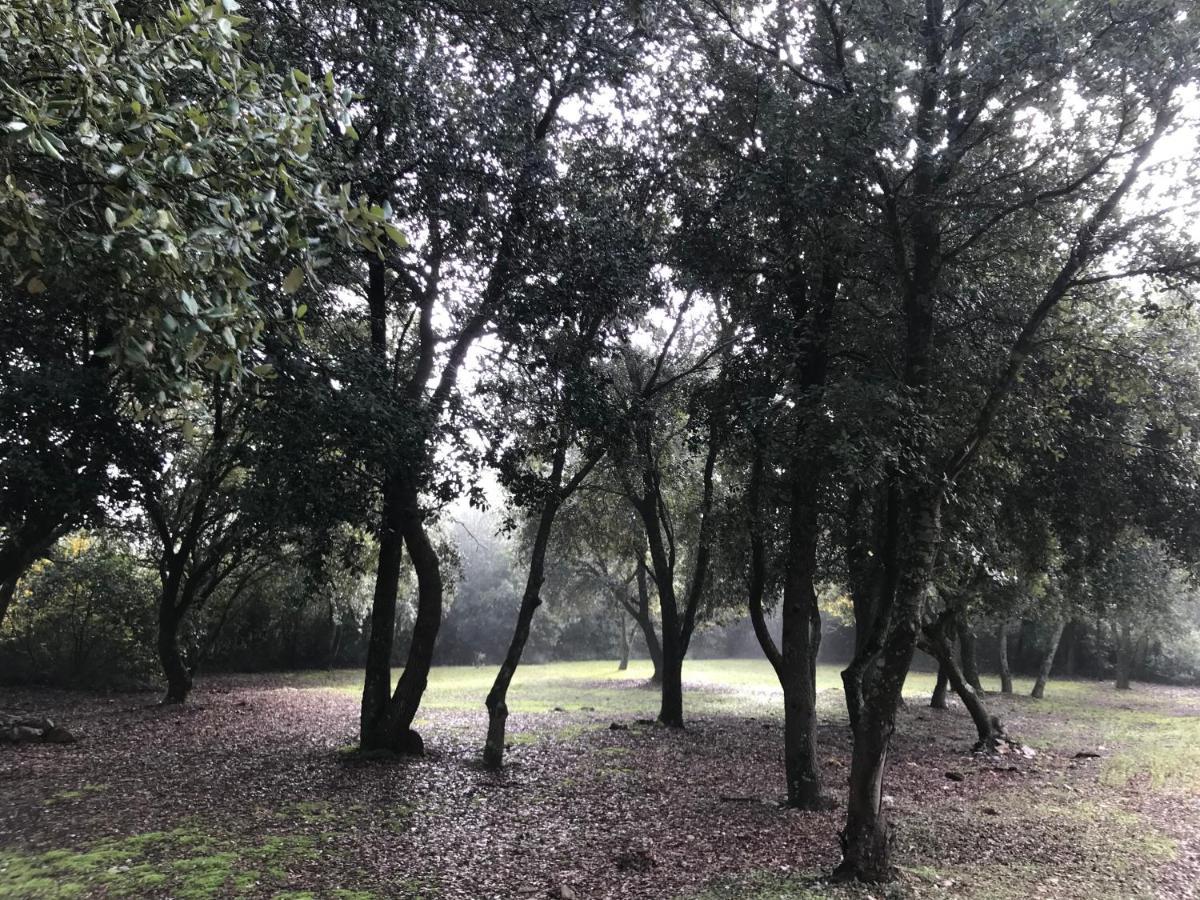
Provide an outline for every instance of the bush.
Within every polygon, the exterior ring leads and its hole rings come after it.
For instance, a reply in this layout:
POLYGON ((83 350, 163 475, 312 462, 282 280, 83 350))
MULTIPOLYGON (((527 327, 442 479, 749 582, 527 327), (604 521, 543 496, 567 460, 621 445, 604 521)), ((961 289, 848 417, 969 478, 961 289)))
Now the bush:
POLYGON ((156 677, 157 667, 153 653, 155 628, 155 575, 142 566, 126 546, 111 538, 79 533, 60 540, 50 558, 36 563, 20 583, 5 623, 0 628, 0 670, 9 681, 71 687, 127 688, 145 685, 156 677))

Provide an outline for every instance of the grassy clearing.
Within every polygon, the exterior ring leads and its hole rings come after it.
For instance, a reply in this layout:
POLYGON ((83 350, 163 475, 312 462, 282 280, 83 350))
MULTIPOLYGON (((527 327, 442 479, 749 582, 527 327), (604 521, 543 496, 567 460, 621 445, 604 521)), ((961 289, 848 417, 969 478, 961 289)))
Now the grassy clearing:
POLYGON ((309 837, 285 835, 247 842, 208 833, 198 827, 183 827, 165 832, 153 832, 96 842, 83 849, 57 849, 38 853, 0 852, 0 898, 27 898, 31 900, 54 900, 84 896, 138 897, 161 892, 183 900, 260 895, 274 883, 282 889, 287 870, 314 858, 315 850, 309 837))
MULTIPOLYGON (((1154 812, 1129 800, 1200 789, 1200 693, 1143 688, 1124 694, 1098 682, 1052 682, 1046 701, 1028 699, 1029 682, 1017 681, 1018 696, 988 698, 1018 737, 1058 756, 1044 765, 1042 781, 978 796, 931 793, 917 815, 909 808, 899 818, 897 858, 906 864, 900 883, 876 888, 830 885, 816 869, 753 869, 719 878, 685 897, 689 900, 856 900, 894 898, 1117 900, 1153 896, 1155 872, 1182 853, 1154 812), (1079 749, 1096 749, 1104 758, 1072 768, 1070 757, 1079 749)), ((91 841, 84 832, 70 847, 0 850, 0 899, 169 896, 189 900, 229 897, 373 899, 357 885, 377 886, 377 880, 353 868, 313 894, 314 877, 331 853, 343 856, 365 837, 387 843, 411 832, 415 815, 436 828, 428 800, 391 798, 384 805, 356 799, 338 804, 317 792, 264 806, 257 803, 235 829, 222 830, 211 822, 183 821, 172 830, 91 841)), ((512 742, 555 745, 607 727, 611 719, 655 716, 659 693, 646 685, 651 668, 643 661, 620 673, 613 662, 605 661, 523 666, 510 693, 512 742)), ((685 665, 685 712, 694 719, 710 716, 779 717, 782 713, 781 695, 772 668, 763 660, 698 660, 685 665)), ((423 708, 426 726, 433 732, 482 734, 483 700, 494 676, 493 667, 435 668, 423 708)), ((599 744, 589 754, 563 757, 584 760, 605 790, 626 791, 645 762, 636 745, 599 744)), ((46 791, 39 802, 71 812, 112 801, 101 770, 46 791)), ((910 736, 941 735, 950 721, 920 711, 934 681, 930 673, 913 673, 905 688, 912 707, 901 723, 910 736)), ((361 672, 343 671, 274 676, 262 686, 358 694, 361 672)), ((845 720, 838 667, 818 669, 819 702, 824 720, 845 720)), ((398 883, 393 878, 385 895, 412 898, 438 896, 433 882, 398 883)), ((586 776, 562 762, 560 791, 586 776)), ((958 709, 953 725, 969 737, 970 723, 958 709)), ((470 793, 472 809, 488 807, 484 793, 470 793)), ((469 790, 479 776, 466 769, 469 790)))
POLYGON ((1084 749, 1098 751, 1103 756, 1101 782, 1116 788, 1142 782, 1152 789, 1200 794, 1200 707, 1181 703, 1177 696, 1145 687, 1129 692, 1117 692, 1108 682, 1053 682, 1044 701, 1023 700, 1019 708, 1026 731, 1020 735, 1035 745, 1069 751, 1084 749))
MULTIPOLYGON (((1118 693, 1106 682, 1053 680, 1044 701, 1029 700, 1032 679, 1016 678, 1013 698, 991 697, 999 712, 1017 712, 1023 725, 1017 736, 1041 748, 1076 749, 1104 747, 1103 780, 1112 787, 1143 779, 1153 787, 1200 792, 1200 715, 1182 715, 1162 693, 1149 691, 1118 693)), ((524 744, 549 739, 569 739, 591 729, 588 725, 566 722, 560 727, 521 731, 520 714, 597 713, 606 716, 654 717, 658 709, 658 692, 647 684, 652 670, 648 661, 637 660, 621 673, 611 661, 569 662, 520 666, 509 691, 511 743, 524 744)), ((720 715, 781 717, 781 692, 773 670, 764 659, 687 660, 684 667, 685 713, 693 717, 720 715)), ((495 676, 495 667, 434 667, 422 706, 423 712, 483 712, 483 701, 495 676)), ((846 717, 839 666, 822 664, 817 671, 818 702, 823 717, 837 721, 846 717)), ((358 670, 341 670, 330 673, 301 673, 285 679, 297 687, 359 693, 362 675, 358 670)), ((934 686, 934 673, 912 672, 905 685, 905 696, 915 704, 927 699, 934 686)), ((429 724, 428 714, 417 725, 429 724)))
MULTIPOLYGON (((653 669, 648 661, 636 660, 622 673, 611 660, 522 665, 517 671, 509 691, 508 707, 514 713, 583 712, 652 715, 658 710, 658 691, 647 684, 653 669)), ((684 664, 685 710, 692 715, 765 715, 781 713, 781 691, 774 672, 765 659, 724 659, 716 660, 689 660, 684 664)), ((496 672, 495 666, 450 666, 433 668, 421 709, 431 711, 481 711, 496 672)), ((283 676, 283 683, 306 689, 332 689, 357 694, 361 691, 362 673, 358 670, 339 670, 332 672, 309 672, 283 676)), ((832 665, 818 666, 817 687, 824 705, 832 715, 842 708, 840 667, 832 665)), ((912 673, 904 691, 914 697, 931 692, 935 677, 927 673, 912 673)))

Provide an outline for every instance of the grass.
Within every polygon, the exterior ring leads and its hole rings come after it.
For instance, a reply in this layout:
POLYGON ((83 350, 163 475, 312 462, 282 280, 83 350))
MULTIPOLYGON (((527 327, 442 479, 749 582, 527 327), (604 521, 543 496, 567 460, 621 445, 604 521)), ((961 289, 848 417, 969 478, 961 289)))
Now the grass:
POLYGON ((189 825, 166 832, 152 832, 98 841, 82 849, 55 849, 38 853, 0 852, 0 897, 27 900, 57 900, 85 896, 141 897, 150 892, 164 892, 180 900, 256 895, 288 866, 312 857, 311 839, 300 836, 278 836, 249 841, 209 833, 189 825))
MULTIPOLYGON (((647 684, 653 669, 648 661, 635 659, 623 673, 610 661, 588 661, 522 665, 516 672, 507 698, 510 713, 548 713, 559 709, 569 712, 592 711, 613 715, 624 714, 652 716, 658 709, 658 692, 647 684)), ((781 692, 774 671, 764 659, 723 659, 715 660, 689 660, 684 663, 685 713, 693 715, 751 715, 779 713, 781 692)), ((479 711, 495 676, 495 666, 449 666, 432 668, 421 709, 431 711, 479 711)), ((308 689, 334 689, 355 694, 361 693, 362 673, 358 670, 338 670, 331 672, 307 672, 282 676, 285 684, 308 689)), ((831 713, 842 706, 840 668, 832 665, 818 666, 817 688, 831 713)), ((930 673, 912 673, 905 692, 914 696, 931 692, 934 678, 930 673)))
MULTIPOLYGON (((1121 792, 1102 789, 1131 786, 1154 792, 1200 792, 1200 695, 1145 689, 1119 694, 1107 683, 1053 680, 1043 702, 1027 698, 1030 682, 1018 679, 1014 696, 989 699, 1022 740, 1068 756, 1081 749, 1097 750, 1100 790, 1082 796, 1061 780, 1007 796, 983 798, 1011 835, 1054 833, 1075 850, 1067 861, 1039 857, 1039 842, 1018 859, 947 860, 936 852, 946 834, 970 834, 979 820, 978 801, 939 807, 936 816, 905 818, 901 858, 911 863, 901 883, 866 894, 861 888, 829 886, 815 870, 761 871, 722 877, 690 897, 694 900, 808 900, 814 898, 950 897, 1001 900, 1032 896, 1117 899, 1144 895, 1133 887, 1154 867, 1175 858, 1180 848, 1150 821, 1123 805, 1121 792)), ((335 843, 361 823, 369 809, 360 801, 338 805, 316 796, 267 809, 265 832, 239 834, 211 832, 190 821, 173 830, 104 839, 70 848, 0 851, 0 899, 167 896, 188 900, 246 896, 301 900, 310 896, 301 873, 319 863, 319 847, 335 843)), ((659 692, 647 686, 650 664, 637 660, 623 673, 610 661, 521 666, 510 689, 510 737, 515 744, 567 740, 608 725, 606 719, 655 716, 659 692)), ((694 718, 717 715, 781 717, 781 690, 766 660, 693 660, 685 664, 685 715, 694 718)), ((439 729, 469 728, 478 734, 483 701, 495 673, 495 667, 442 667, 433 669, 422 709, 439 729)), ((358 694, 361 671, 285 674, 270 682, 301 690, 331 690, 358 694)), ((819 666, 816 683, 822 719, 845 721, 839 667, 819 666)), ((637 767, 636 753, 622 745, 596 748, 593 763, 616 785, 637 767)), ((103 803, 107 784, 79 784, 46 796, 47 805, 103 803)), ((401 804, 386 817, 366 816, 382 831, 404 832, 417 808, 401 804)), ((915 707, 925 700, 934 685, 932 673, 912 673, 904 692, 915 707)), ((373 894, 347 888, 321 894, 345 900, 371 900, 373 894)), ((435 885, 414 883, 404 896, 434 896, 435 885)))

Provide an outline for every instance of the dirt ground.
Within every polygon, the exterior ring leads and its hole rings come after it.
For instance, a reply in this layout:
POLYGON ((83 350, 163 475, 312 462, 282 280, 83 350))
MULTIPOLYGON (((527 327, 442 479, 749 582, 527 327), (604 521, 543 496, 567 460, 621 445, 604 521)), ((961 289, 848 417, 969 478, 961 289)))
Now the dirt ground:
POLYGON ((1037 755, 973 756, 971 723, 960 707, 937 713, 924 705, 927 677, 914 677, 895 743, 886 790, 895 823, 900 880, 888 887, 836 887, 822 880, 836 863, 849 744, 840 695, 832 686, 822 691, 822 762, 828 791, 840 806, 822 815, 782 809, 781 706, 768 678, 741 666, 689 673, 690 725, 681 733, 650 724, 656 696, 635 676, 597 680, 592 668, 545 667, 524 696, 516 689, 508 767, 498 776, 477 763, 486 717, 470 671, 433 686, 420 723, 429 754, 417 760, 367 760, 354 752, 358 707, 354 673, 204 679, 187 707, 163 707, 149 694, 101 696, 34 690, 0 690, 0 711, 30 711, 60 721, 78 736, 77 744, 0 747, 0 898, 112 897, 445 898, 791 898, 832 897, 1115 898, 1200 896, 1200 691, 1144 686, 1123 695, 1102 684, 1052 683, 1047 701, 989 696, 993 709, 1037 755))

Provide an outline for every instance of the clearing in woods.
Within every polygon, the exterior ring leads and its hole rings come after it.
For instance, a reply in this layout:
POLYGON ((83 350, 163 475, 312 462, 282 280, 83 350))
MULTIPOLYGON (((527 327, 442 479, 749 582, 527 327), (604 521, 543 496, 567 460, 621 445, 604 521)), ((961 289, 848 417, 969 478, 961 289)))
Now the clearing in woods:
MULTIPOLYGON (((418 723, 430 753, 420 760, 365 759, 354 752, 361 672, 214 677, 202 682, 188 707, 161 707, 149 693, 103 697, 52 691, 3 691, 0 706, 61 718, 81 739, 73 745, 0 749, 0 897, 478 898, 488 897, 757 898, 1177 898, 1196 896, 1200 882, 1200 690, 1141 685, 1121 694, 1105 683, 1052 681, 1045 701, 988 695, 1011 733, 1036 750, 1035 757, 972 755, 973 729, 960 705, 939 713, 926 707, 932 676, 912 673, 890 767, 886 802, 893 807, 901 879, 887 888, 831 886, 821 879, 837 862, 840 810, 815 815, 782 809, 781 693, 765 660, 713 660, 685 664, 687 730, 676 733, 651 724, 659 698, 645 683, 649 664, 636 662, 624 673, 608 661, 522 666, 510 694, 512 750, 503 774, 488 774, 477 763, 486 723, 483 702, 493 668, 435 668, 418 723)), ((829 794, 843 799, 849 744, 837 669, 820 668, 822 766, 829 794)))

